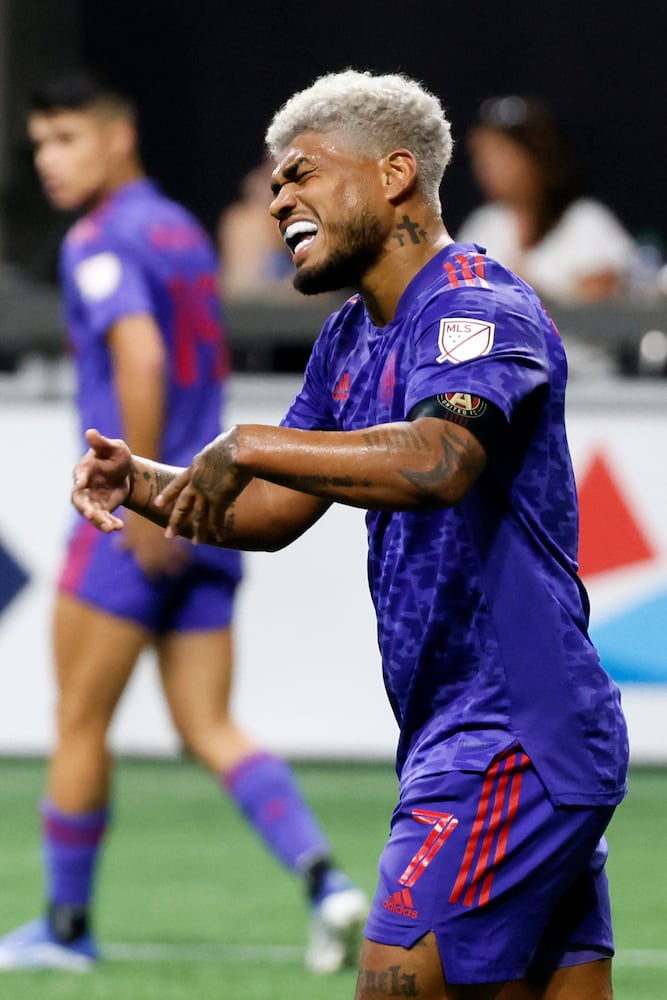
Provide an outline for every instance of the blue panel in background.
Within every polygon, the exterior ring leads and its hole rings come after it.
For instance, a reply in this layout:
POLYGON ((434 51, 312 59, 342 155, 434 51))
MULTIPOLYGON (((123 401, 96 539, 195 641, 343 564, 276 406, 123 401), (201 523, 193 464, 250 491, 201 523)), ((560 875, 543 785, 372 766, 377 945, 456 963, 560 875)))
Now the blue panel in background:
POLYGON ((0 541, 0 613, 2 613, 9 604, 29 581, 29 574, 16 560, 0 541))
POLYGON ((667 683, 667 590, 628 610, 597 628, 591 630, 591 636, 599 651, 603 664, 617 682, 646 683, 667 683))

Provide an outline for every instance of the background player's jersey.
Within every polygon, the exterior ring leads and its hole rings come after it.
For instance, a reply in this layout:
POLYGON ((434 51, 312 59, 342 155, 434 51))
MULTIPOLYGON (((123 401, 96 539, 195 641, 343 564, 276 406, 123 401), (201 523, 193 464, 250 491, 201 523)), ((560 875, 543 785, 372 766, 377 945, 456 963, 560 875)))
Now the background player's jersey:
POLYGON ((578 520, 575 484, 564 427, 566 363, 560 337, 532 289, 473 245, 454 244, 437 254, 410 283, 400 300, 394 319, 384 328, 374 328, 360 298, 354 297, 326 322, 309 362, 304 385, 283 422, 293 427, 350 430, 404 418, 417 403, 435 395, 475 416, 486 400, 498 406, 509 422, 508 434, 488 452, 488 466, 461 503, 446 511, 368 512, 369 578, 377 615, 385 685, 401 730, 397 765, 405 782, 417 771, 485 765, 492 755, 518 737, 553 799, 557 803, 616 803, 624 795, 628 748, 617 688, 602 667, 587 634, 588 600, 577 574, 578 520))
POLYGON ((142 179, 123 186, 100 207, 75 224, 64 241, 60 262, 65 318, 77 368, 79 408, 82 428, 95 427, 110 437, 124 437, 113 381, 107 334, 114 323, 124 316, 147 313, 153 316, 162 332, 168 355, 168 390, 161 460, 169 464, 188 465, 194 454, 220 432, 222 384, 227 362, 216 283, 216 257, 206 233, 184 208, 166 198, 150 180, 142 179))

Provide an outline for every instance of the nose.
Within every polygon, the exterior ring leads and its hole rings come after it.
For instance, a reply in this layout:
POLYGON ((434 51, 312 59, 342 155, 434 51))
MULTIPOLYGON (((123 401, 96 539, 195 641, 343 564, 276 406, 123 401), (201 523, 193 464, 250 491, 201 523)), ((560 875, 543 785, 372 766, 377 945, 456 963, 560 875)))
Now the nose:
POLYGON ((55 163, 57 159, 57 155, 53 149, 45 144, 38 147, 34 152, 34 161, 37 171, 41 174, 55 163))
POLYGON ((294 191, 289 184, 282 186, 280 190, 274 197, 269 207, 270 214, 276 219, 279 220, 283 218, 292 211, 296 203, 296 199, 294 191))

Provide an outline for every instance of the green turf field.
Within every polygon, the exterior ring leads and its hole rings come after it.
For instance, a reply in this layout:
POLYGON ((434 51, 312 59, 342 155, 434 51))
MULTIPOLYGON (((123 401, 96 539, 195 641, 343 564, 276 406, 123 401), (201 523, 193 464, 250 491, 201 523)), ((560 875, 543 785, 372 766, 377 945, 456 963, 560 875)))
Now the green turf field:
MULTIPOLYGON (((253 1000, 330 1000, 353 997, 354 972, 319 978, 302 970, 302 952, 306 929, 306 913, 299 886, 268 855, 210 780, 189 762, 123 761, 117 768, 115 822, 101 868, 97 928, 107 959, 91 974, 44 972, 0 974, 1 1000, 179 1000, 183 998, 253 1000)), ((613 820, 609 869, 614 897, 618 952, 615 975, 616 1000, 667 1000, 667 771, 635 769, 631 777, 631 794, 613 820)), ((391 765, 298 765, 297 770, 307 797, 329 833, 340 863, 370 894, 374 888, 376 860, 384 840, 396 789, 391 765)), ((36 807, 43 781, 43 762, 0 758, 0 932, 34 916, 40 907, 41 883, 36 807)))

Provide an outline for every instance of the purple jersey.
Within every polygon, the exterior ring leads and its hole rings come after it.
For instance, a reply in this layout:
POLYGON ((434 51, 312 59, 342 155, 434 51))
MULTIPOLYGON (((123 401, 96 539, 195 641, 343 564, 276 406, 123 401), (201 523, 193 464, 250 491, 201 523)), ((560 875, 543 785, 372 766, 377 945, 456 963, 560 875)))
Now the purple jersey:
POLYGON ((377 616, 385 686, 400 728, 397 762, 403 784, 420 773, 463 767, 519 739, 555 804, 615 804, 624 796, 628 753, 627 734, 617 689, 604 670, 588 635, 588 599, 577 574, 578 521, 576 491, 564 424, 566 360, 559 335, 533 290, 474 245, 453 244, 431 259, 404 291, 392 322, 380 329, 373 325, 358 295, 328 319, 313 349, 303 386, 285 418, 285 425, 306 429, 352 430, 405 418, 417 403, 438 395, 473 410, 487 400, 499 408, 509 423, 509 432, 488 451, 486 468, 461 503, 448 510, 367 513, 370 585, 377 616))
POLYGON ((154 317, 162 333, 168 356, 168 388, 161 460, 168 464, 188 465, 194 454, 220 432, 223 378, 228 368, 216 284, 216 257, 210 241, 200 225, 181 206, 166 198, 150 180, 142 179, 125 185, 102 205, 75 224, 64 241, 60 265, 66 323, 78 371, 78 404, 83 428, 96 427, 109 437, 124 437, 113 381, 107 335, 114 322, 128 315, 147 313, 154 317))

